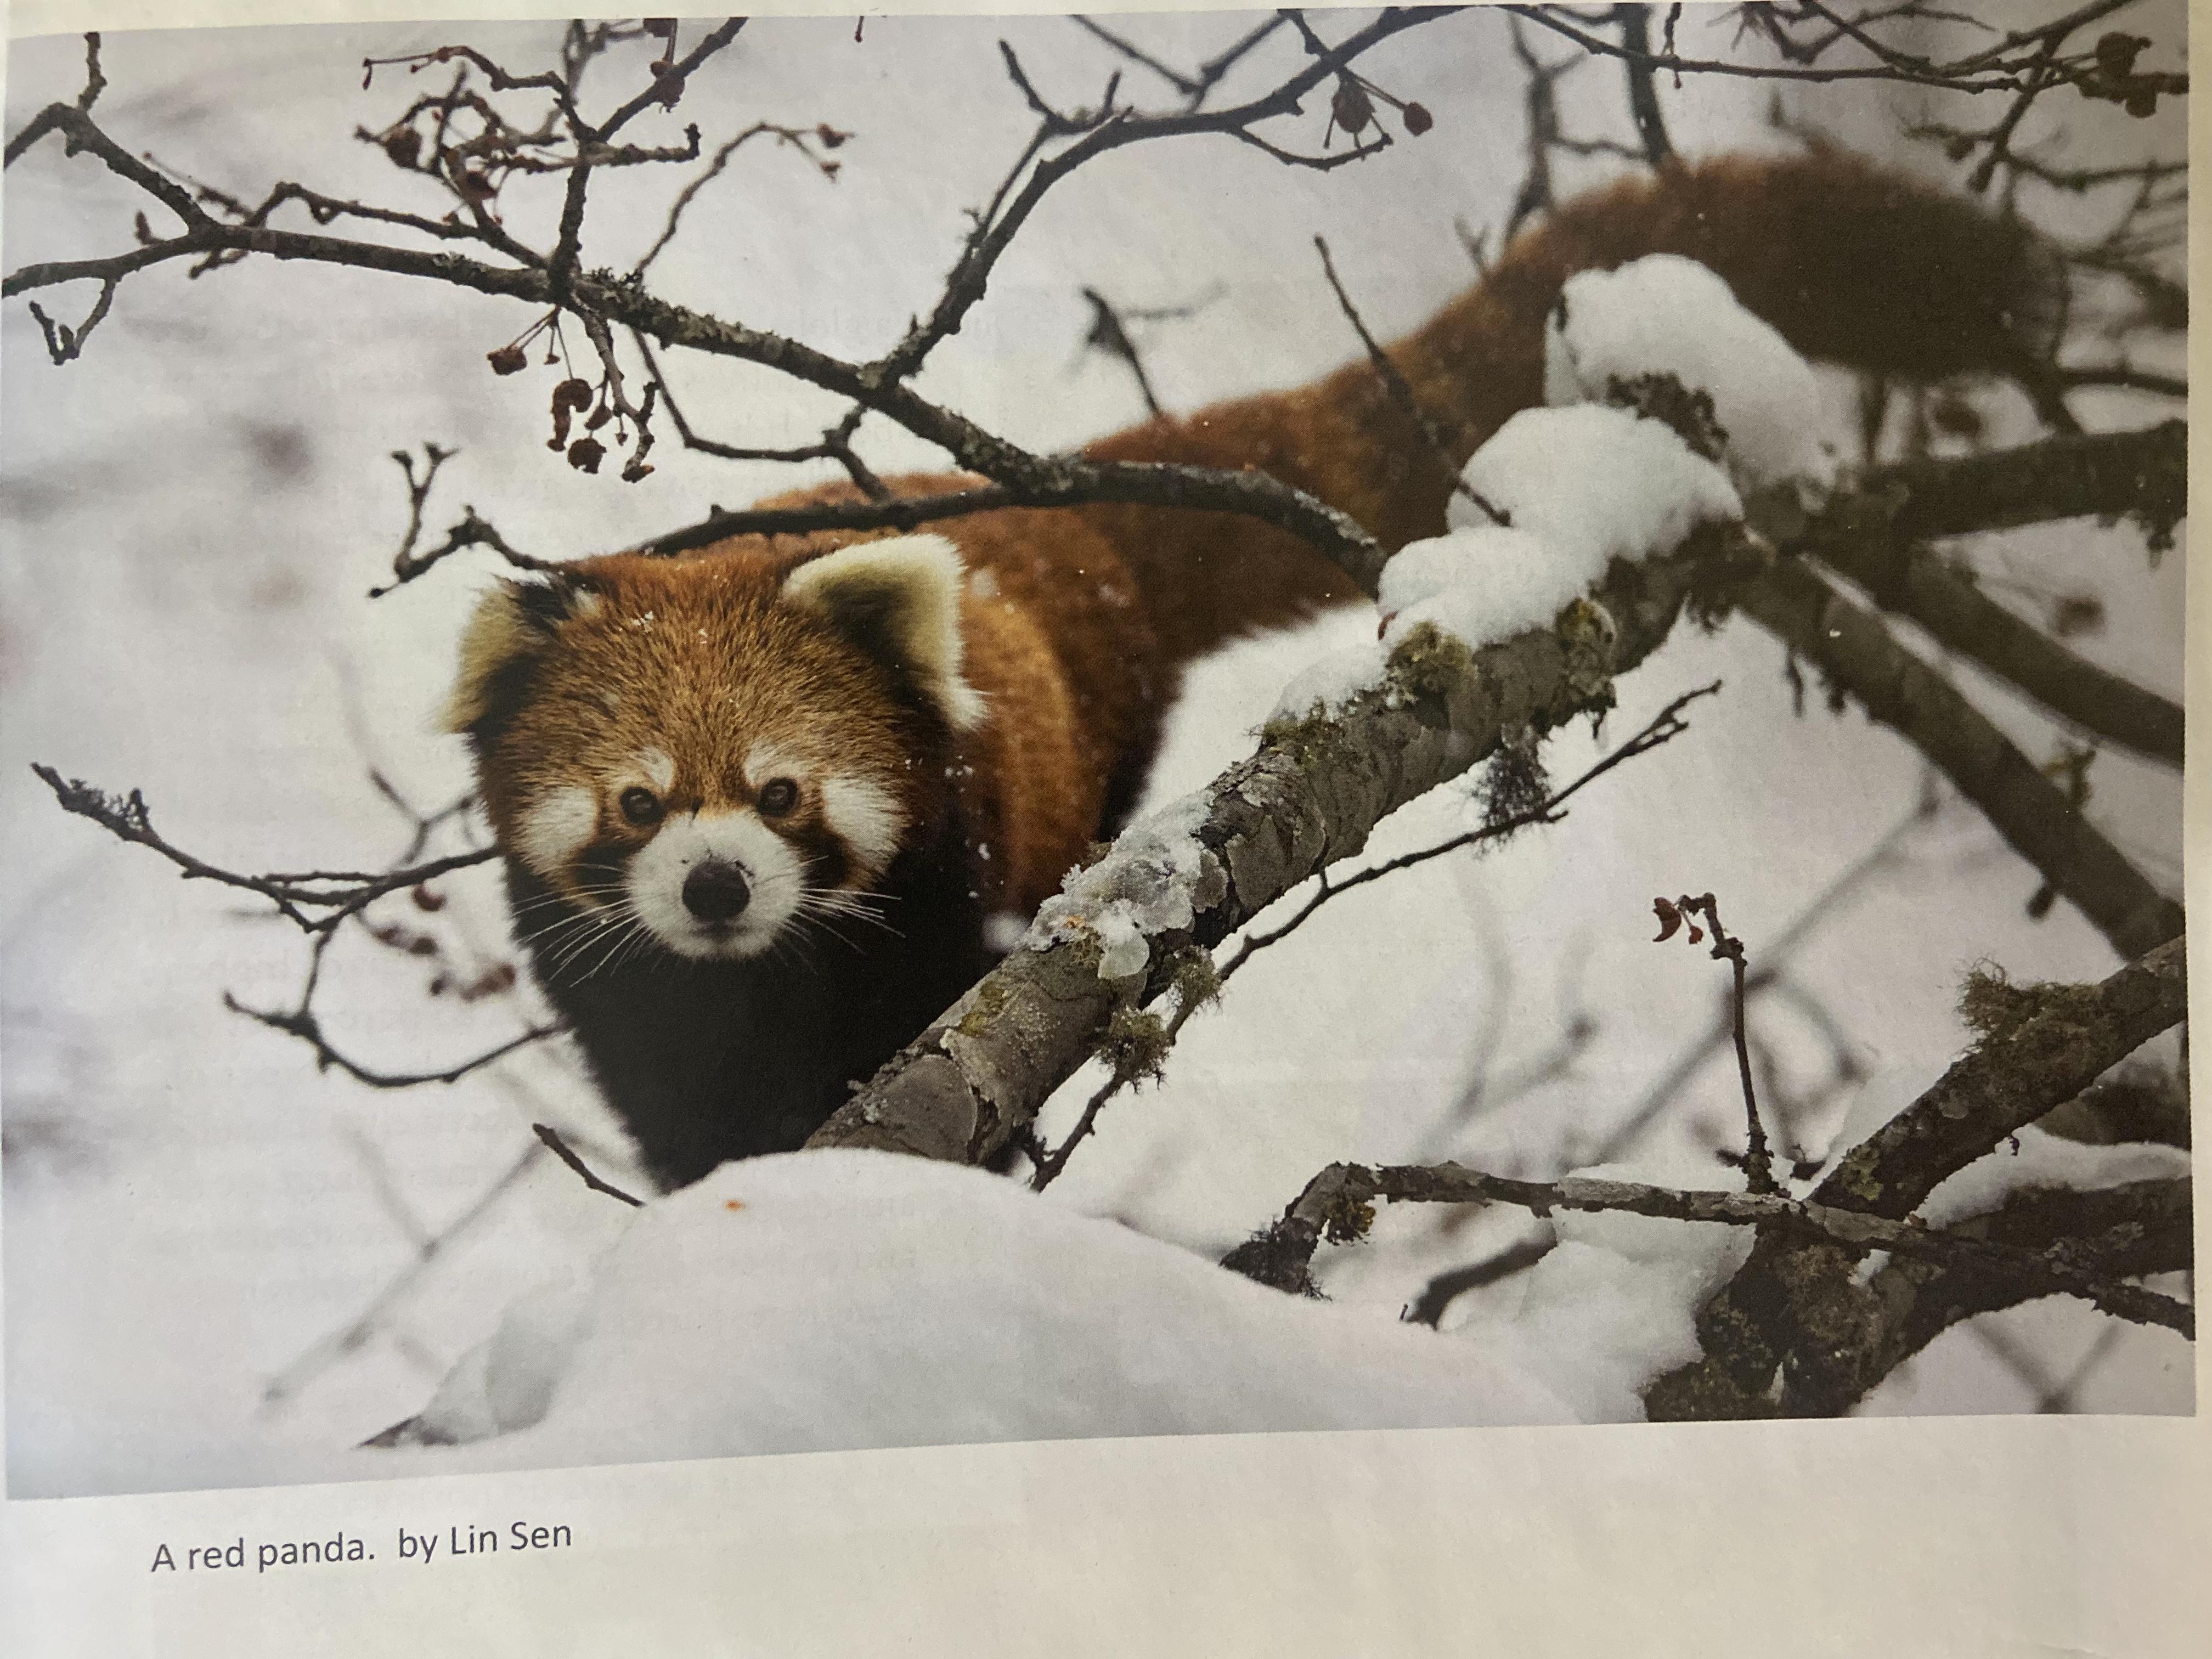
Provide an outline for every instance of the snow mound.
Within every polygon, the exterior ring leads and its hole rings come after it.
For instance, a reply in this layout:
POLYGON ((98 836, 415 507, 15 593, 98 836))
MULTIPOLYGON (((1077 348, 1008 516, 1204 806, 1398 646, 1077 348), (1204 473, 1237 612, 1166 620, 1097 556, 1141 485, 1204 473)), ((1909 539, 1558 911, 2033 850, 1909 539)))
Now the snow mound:
POLYGON ((2141 1181, 2186 1177, 2191 1171, 2191 1154, 2173 1146, 2148 1143, 2126 1143, 2107 1146, 2085 1146, 2028 1126, 2016 1133, 2017 1152, 2007 1143, 1953 1174, 1933 1191, 1918 1212, 1932 1227, 1948 1227, 1998 1207, 2014 1194, 2035 1189, 2067 1188, 2088 1191, 2141 1181))
POLYGON ((1822 488, 1833 485, 1839 461, 1835 447, 1808 426, 1808 413, 1819 406, 1819 386, 1813 370, 1772 326, 1740 304, 1722 276, 1680 254, 1653 254, 1610 270, 1583 271, 1568 278, 1546 332, 1546 401, 1555 405, 1616 401, 1618 386, 1651 374, 1669 374, 1687 389, 1708 393, 1726 439, 1726 459, 1736 481, 1747 489, 1800 479, 1822 488))
MULTIPOLYGON (((1751 1228, 1717 1223, 1687 1222, 1616 1212, 1561 1211, 1551 1217, 1559 1239, 1600 1247, 1635 1263, 1679 1270, 1689 1276, 1688 1305, 1699 1306, 1735 1273, 1749 1255, 1756 1237, 1751 1228)), ((1694 1191, 1744 1191, 1744 1172, 1718 1164, 1692 1146, 1680 1146, 1663 1152, 1656 1149, 1630 1162, 1574 1170, 1572 1179, 1633 1182, 1694 1191)))
POLYGON ((1640 1391, 1661 1374, 1698 1358, 1701 1352, 1693 1322, 1704 1279, 1695 1263, 1662 1256, 1636 1261, 1602 1246, 1564 1239, 1524 1274, 1520 1306, 1510 1316, 1479 1317, 1450 1330, 1449 1339, 1510 1349, 1522 1355, 1531 1378, 1554 1390, 1582 1424, 1645 1421, 1640 1391))
MULTIPOLYGON (((476 1414, 450 1413, 447 1426, 494 1437, 479 1444, 392 1453, 434 1470, 1104 1436, 1571 1421, 1564 1396, 1533 1377, 1572 1376, 1583 1341, 1547 1363, 1516 1328, 1448 1335, 1267 1290, 1179 1249, 1054 1206, 1000 1178, 964 1168, 873 1152, 812 1152, 738 1162, 645 1209, 604 1260, 579 1309, 556 1297, 527 1298, 489 1346, 528 1387, 447 1386, 476 1414)), ((1568 1303, 1558 1316, 1577 1326, 1589 1317, 1568 1303)))
POLYGON ((1219 902, 1227 892, 1227 875, 1217 856, 1197 839, 1209 809, 1208 797, 1201 791, 1172 803, 1124 831, 1108 856, 1093 865, 1069 872, 1061 893, 1045 902, 1025 938, 1030 949, 1044 950, 1088 932, 1101 946, 1098 977, 1110 981, 1143 973, 1149 958, 1148 934, 1189 927, 1197 913, 1219 902))

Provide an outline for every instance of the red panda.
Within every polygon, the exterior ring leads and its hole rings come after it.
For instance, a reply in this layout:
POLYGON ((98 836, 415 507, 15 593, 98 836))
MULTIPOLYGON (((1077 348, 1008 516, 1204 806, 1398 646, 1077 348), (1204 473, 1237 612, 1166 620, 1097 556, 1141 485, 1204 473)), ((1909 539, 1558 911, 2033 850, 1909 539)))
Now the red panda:
MULTIPOLYGON (((472 742, 482 801, 505 853, 517 935, 654 1176, 673 1188, 730 1158, 796 1147, 872 1071, 975 980, 1094 839, 1115 829, 1140 791, 1181 665, 1227 637, 1359 597, 1334 567, 1285 532, 1238 515, 1126 506, 1003 510, 949 521, 940 534, 738 537, 677 559, 617 554, 494 588, 467 628, 447 723, 472 742)), ((1427 412, 1455 435, 1450 466, 1431 453, 1365 361, 1308 386, 1154 420, 1090 446, 1092 458, 1259 468, 1350 514, 1390 548, 1441 531, 1454 467, 1515 411, 1541 400, 1543 327, 1568 275, 1663 251, 1701 260, 1803 352, 1923 382, 1968 370, 2029 372, 2055 316, 2050 264, 2027 229, 1838 152, 1779 158, 1726 157, 1625 181, 1565 205, 1514 241, 1473 289, 1389 352, 1427 412)), ((893 488, 927 495, 966 480, 916 477, 893 488)), ((842 498, 830 487, 775 504, 842 498)))

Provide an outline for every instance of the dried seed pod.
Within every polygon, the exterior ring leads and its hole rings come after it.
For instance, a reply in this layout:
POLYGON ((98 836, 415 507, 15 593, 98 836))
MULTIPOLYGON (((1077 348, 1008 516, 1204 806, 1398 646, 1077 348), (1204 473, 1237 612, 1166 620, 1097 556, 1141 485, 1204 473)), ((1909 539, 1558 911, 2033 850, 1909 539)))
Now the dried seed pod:
POLYGON ((586 473, 596 474, 606 453, 604 446, 594 438, 586 437, 578 440, 568 448, 568 460, 572 466, 586 473))
POLYGON ((1434 124, 1434 118, 1423 104, 1417 102, 1408 102, 1404 107, 1403 115, 1406 128, 1410 136, 1419 137, 1431 130, 1434 124))
POLYGON ((1331 108, 1334 119, 1347 134, 1355 137, 1374 120, 1373 103, 1364 87, 1348 75, 1340 76, 1336 91, 1332 100, 1331 108))
POLYGON ((520 344, 511 343, 487 354, 487 360, 495 374, 504 376, 520 372, 527 366, 526 354, 520 344))
POLYGON ((2094 52, 2100 71, 2110 76, 2124 77, 2133 73, 2136 60, 2140 52, 2153 43, 2148 39, 2116 31, 2106 33, 2095 43, 2094 52))

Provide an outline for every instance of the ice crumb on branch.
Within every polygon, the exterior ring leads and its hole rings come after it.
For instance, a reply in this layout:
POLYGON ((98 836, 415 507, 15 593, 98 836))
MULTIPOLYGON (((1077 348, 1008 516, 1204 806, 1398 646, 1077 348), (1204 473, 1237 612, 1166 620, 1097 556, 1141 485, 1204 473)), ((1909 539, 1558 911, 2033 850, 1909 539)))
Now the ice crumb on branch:
POLYGON ((1141 974, 1150 957, 1149 935, 1189 927, 1196 914, 1218 902, 1227 891, 1227 875, 1217 856, 1199 841, 1197 832, 1207 816, 1209 800, 1201 792, 1173 803, 1125 830, 1109 854, 1095 864, 1070 872, 1061 893, 1045 902, 1026 938, 1030 949, 1044 950, 1088 932, 1102 947, 1098 976, 1112 981, 1141 974))

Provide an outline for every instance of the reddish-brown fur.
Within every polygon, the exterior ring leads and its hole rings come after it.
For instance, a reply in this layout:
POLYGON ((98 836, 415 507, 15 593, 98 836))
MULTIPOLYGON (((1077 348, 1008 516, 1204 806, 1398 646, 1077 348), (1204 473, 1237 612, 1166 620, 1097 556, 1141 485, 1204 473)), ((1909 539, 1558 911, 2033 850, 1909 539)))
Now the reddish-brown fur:
MULTIPOLYGON (((933 526, 956 544, 968 574, 960 600, 965 682, 984 696, 988 716, 971 728, 915 690, 912 668, 778 595, 791 571, 824 553, 894 533, 737 538, 675 560, 623 556, 581 562, 550 590, 520 590, 488 605, 471 632, 454 720, 475 738, 486 807, 507 848, 519 915, 579 904, 586 878, 529 868, 518 836, 532 799, 562 786, 598 787, 598 821, 581 871, 616 869, 642 834, 623 824, 607 780, 642 748, 675 759, 671 811, 750 805, 742 757, 763 736, 820 767, 863 775, 896 798, 906 821, 896 862, 881 873, 841 864, 815 799, 781 823, 822 884, 866 889, 896 908, 903 930, 799 975, 769 959, 636 965, 564 984, 536 945, 540 975, 575 1027, 606 1093, 663 1180, 689 1181, 725 1158, 793 1146, 987 961, 985 912, 1030 912, 1137 798, 1182 665, 1225 639, 1356 597, 1338 569, 1292 536, 1248 517, 1152 507, 1103 506, 982 514, 933 526)), ((1435 455, 1364 361, 1307 386, 1157 419, 1091 445, 1092 458, 1261 469, 1349 514, 1390 548, 1441 531, 1454 470, 1513 413, 1541 399, 1544 323, 1568 275, 1663 251, 1700 259, 1802 350, 1912 380, 2021 367, 2047 339, 2056 291, 2047 264, 2026 231, 1844 155, 1819 153, 1784 159, 1726 158, 1630 179, 1568 204, 1515 240, 1477 287, 1389 350, 1429 415, 1453 434, 1448 461, 1435 455)), ((932 495, 973 480, 939 477, 897 480, 901 492, 932 495)), ((777 506, 850 497, 841 486, 784 496, 777 506)))
MULTIPOLYGON (((2029 233, 1956 198, 1838 151, 1771 158, 1729 156, 1622 181, 1564 205, 1515 240, 1479 284, 1389 352, 1427 411, 1452 431, 1455 466, 1512 414, 1541 400, 1544 321, 1568 275, 1663 251, 1699 258, 1806 353, 1917 380, 2018 365, 2052 325, 2050 275, 2029 233)), ((1181 665, 1228 638, 1358 597, 1337 568, 1287 532, 1238 515, 1125 506, 984 514, 939 525, 973 568, 991 570, 1027 629, 970 601, 971 681, 994 700, 970 794, 1007 844, 1024 850, 1006 902, 1025 912, 1048 895, 1098 829, 1101 806, 1126 808, 1142 775, 1181 665)), ((1091 458, 1258 468, 1350 514, 1390 548, 1441 531, 1452 480, 1364 360, 1306 387, 1218 404, 1186 417, 1163 416, 1090 445, 1091 458)), ((702 562, 761 560, 763 568, 863 538, 845 534, 726 541, 671 567, 673 580, 696 580, 702 562)), ((974 479, 931 476, 895 481, 901 493, 933 494, 974 479)), ((780 497, 768 506, 850 497, 837 486, 780 497)))

